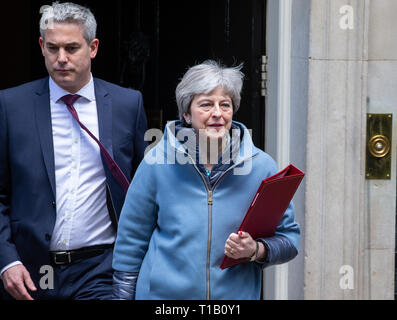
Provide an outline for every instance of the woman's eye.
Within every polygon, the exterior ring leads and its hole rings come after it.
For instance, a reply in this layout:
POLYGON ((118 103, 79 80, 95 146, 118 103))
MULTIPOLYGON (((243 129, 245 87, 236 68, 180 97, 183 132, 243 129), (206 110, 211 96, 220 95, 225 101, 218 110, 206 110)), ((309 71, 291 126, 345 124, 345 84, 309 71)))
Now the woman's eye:
POLYGON ((221 109, 225 111, 228 111, 232 109, 232 105, 228 103, 223 104, 221 105, 221 109))
POLYGON ((210 103, 203 103, 205 104, 201 104, 200 107, 205 110, 208 110, 212 108, 210 107, 212 107, 210 103))

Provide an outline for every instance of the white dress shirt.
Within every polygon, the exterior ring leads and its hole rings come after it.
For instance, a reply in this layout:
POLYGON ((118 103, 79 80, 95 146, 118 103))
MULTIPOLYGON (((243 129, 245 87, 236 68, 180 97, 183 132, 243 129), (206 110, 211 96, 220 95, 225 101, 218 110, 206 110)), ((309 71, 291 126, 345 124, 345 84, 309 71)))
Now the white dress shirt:
MULTIPOLYGON (((80 126, 70 113, 65 104, 59 99, 70 93, 62 89, 50 77, 50 98, 55 167, 56 193, 56 221, 51 240, 50 247, 51 251, 78 249, 84 247, 102 244, 112 244, 115 240, 115 232, 109 216, 106 200, 106 179, 99 147, 96 143, 80 126)), ((74 104, 80 120, 95 136, 99 137, 98 119, 94 85, 92 75, 90 82, 75 94, 82 96, 74 104)))

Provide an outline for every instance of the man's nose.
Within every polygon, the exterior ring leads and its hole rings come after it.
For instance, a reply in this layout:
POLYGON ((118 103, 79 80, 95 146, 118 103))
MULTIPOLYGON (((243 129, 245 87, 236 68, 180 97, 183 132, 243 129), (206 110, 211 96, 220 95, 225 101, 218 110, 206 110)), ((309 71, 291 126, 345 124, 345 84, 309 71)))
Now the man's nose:
POLYGON ((62 64, 66 64, 68 61, 68 59, 67 54, 65 50, 61 48, 59 51, 58 58, 58 63, 62 64))

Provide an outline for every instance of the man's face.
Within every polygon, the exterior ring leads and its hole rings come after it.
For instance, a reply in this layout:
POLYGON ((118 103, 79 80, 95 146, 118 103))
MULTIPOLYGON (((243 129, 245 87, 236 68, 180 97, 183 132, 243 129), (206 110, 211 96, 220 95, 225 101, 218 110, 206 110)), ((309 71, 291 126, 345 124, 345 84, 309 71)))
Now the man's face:
POLYGON ((83 28, 79 24, 71 23, 54 23, 54 27, 50 29, 45 29, 45 39, 40 37, 39 41, 45 61, 45 64, 49 74, 55 82, 62 88, 72 93, 77 92, 89 82, 91 69, 91 60, 95 58, 98 50, 99 40, 93 39, 88 45, 83 35, 83 28))

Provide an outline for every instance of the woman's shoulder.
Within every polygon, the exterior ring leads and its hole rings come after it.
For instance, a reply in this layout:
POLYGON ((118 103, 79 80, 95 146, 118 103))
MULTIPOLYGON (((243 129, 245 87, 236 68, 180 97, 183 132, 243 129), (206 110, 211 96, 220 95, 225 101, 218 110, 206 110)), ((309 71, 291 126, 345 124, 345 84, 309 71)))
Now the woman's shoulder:
POLYGON ((256 149, 257 155, 258 156, 254 157, 253 164, 255 170, 262 169, 261 171, 265 171, 268 176, 272 175, 278 172, 278 167, 276 162, 272 156, 264 151, 260 149, 255 147, 256 149))

